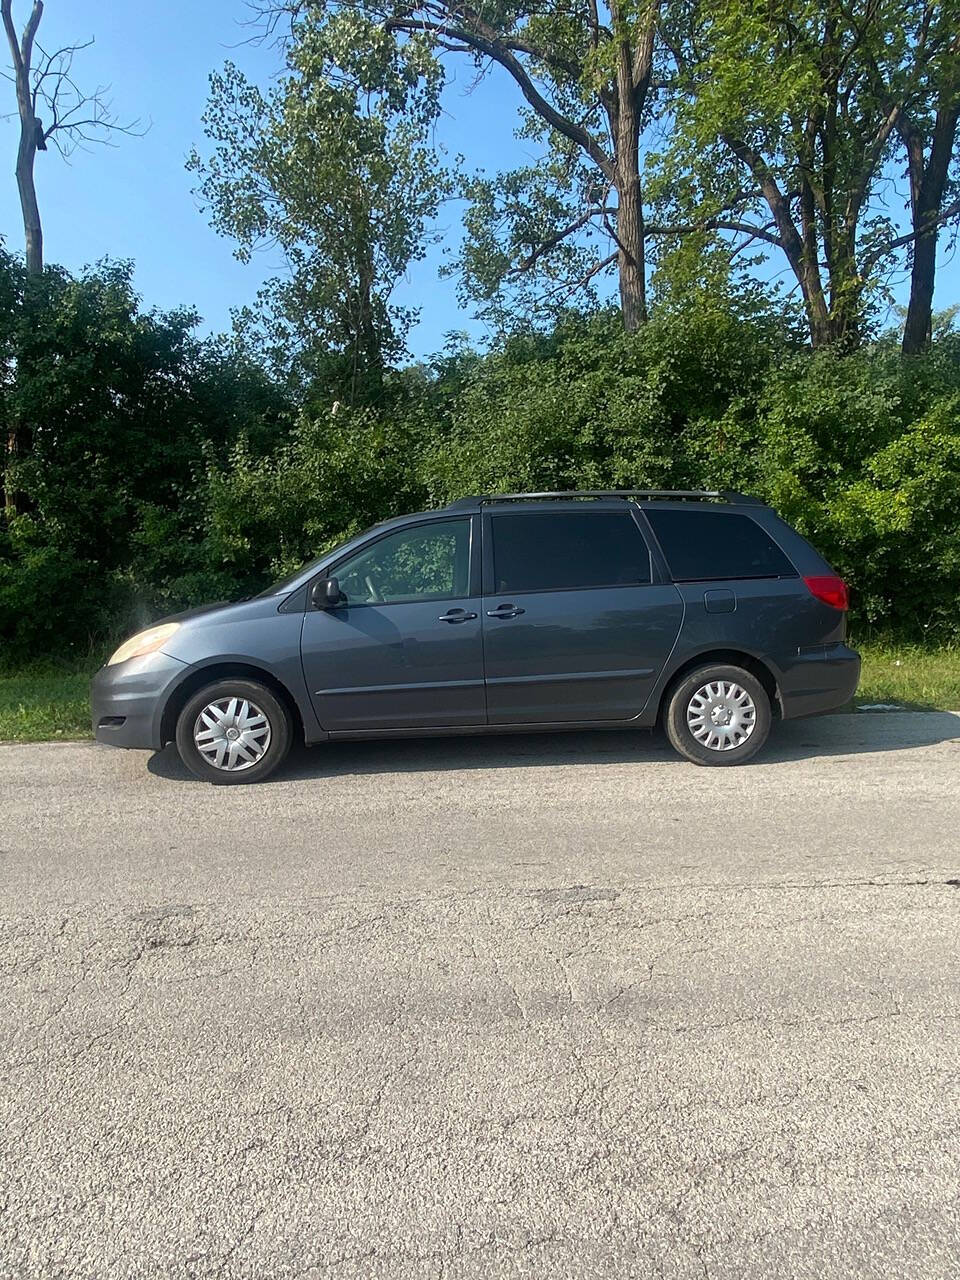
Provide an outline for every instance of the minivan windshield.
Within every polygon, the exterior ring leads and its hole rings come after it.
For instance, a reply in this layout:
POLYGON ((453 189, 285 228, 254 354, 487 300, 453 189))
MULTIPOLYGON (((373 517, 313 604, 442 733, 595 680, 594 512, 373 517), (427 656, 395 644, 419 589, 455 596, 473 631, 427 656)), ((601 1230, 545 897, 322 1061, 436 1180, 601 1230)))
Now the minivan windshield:
POLYGON ((370 528, 353 534, 326 550, 322 555, 311 561, 306 562, 297 569, 269 586, 252 598, 256 599, 285 594, 297 581, 306 576, 322 561, 334 555, 345 548, 357 539, 370 532, 374 525, 370 528))

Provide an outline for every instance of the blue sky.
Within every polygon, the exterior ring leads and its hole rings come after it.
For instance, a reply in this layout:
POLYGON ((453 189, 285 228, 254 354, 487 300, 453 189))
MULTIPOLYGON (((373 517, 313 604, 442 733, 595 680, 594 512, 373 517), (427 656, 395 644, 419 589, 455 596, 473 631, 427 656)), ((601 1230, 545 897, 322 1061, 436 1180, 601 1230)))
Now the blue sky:
MULTIPOLYGON (((263 84, 277 69, 280 55, 270 46, 249 43, 251 28, 240 25, 249 15, 242 0, 137 0, 48 0, 39 36, 45 47, 95 36, 95 45, 76 56, 75 74, 84 89, 106 83, 116 116, 125 121, 139 116, 150 129, 141 137, 118 137, 116 147, 96 147, 75 154, 67 165, 54 150, 38 155, 36 169, 46 260, 75 269, 106 255, 135 260, 137 287, 147 306, 195 305, 210 329, 230 328, 230 309, 252 301, 259 285, 278 264, 259 258, 247 266, 234 260, 231 243, 211 231, 192 191, 196 177, 184 169, 192 145, 203 146, 201 117, 207 98, 209 72, 230 58, 263 84)), ((458 67, 463 82, 450 84, 440 134, 450 153, 469 152, 472 164, 490 170, 521 161, 525 150, 512 138, 517 98, 492 76, 470 94, 470 69, 458 67)), ((482 339, 482 328, 457 306, 454 280, 438 280, 439 248, 425 262, 414 265, 397 301, 421 308, 422 319, 410 343, 417 356, 439 351, 448 330, 465 329, 482 339)), ((22 224, 13 171, 17 141, 16 121, 0 121, 0 139, 10 180, 0 184, 0 228, 10 249, 23 250, 22 224)), ((442 227, 455 241, 459 227, 459 205, 445 212, 442 227)), ((13 0, 18 29, 28 12, 28 0, 13 0)))
MULTIPOLYGON (((77 269, 106 255, 135 260, 137 287, 147 306, 170 307, 187 303, 197 306, 207 329, 229 329, 231 309, 252 300, 260 283, 277 266, 261 258, 246 266, 233 259, 231 244, 210 230, 191 191, 195 179, 183 167, 191 146, 204 144, 200 119, 206 101, 208 73, 229 57, 263 83, 277 70, 277 50, 251 43, 244 0, 63 0, 48 0, 39 40, 47 47, 95 36, 95 45, 78 55, 75 71, 82 86, 108 85, 116 114, 124 121, 138 116, 151 126, 143 137, 119 137, 117 147, 96 147, 76 154, 68 165, 53 151, 38 156, 36 170, 47 260, 77 269)), ((450 64, 459 77, 448 88, 439 139, 452 154, 463 153, 471 166, 492 171, 522 162, 529 152, 512 137, 519 97, 504 74, 492 73, 470 92, 471 68, 463 61, 450 64)), ((411 349, 420 357, 441 349, 447 331, 465 329, 480 340, 484 330, 457 306, 454 281, 438 279, 439 248, 411 270, 397 301, 421 309, 421 323, 411 336, 411 349)), ((16 121, 0 122, 8 180, 0 184, 0 228, 10 249, 22 250, 22 225, 13 172, 17 138, 16 121)), ((960 263, 955 259, 941 270, 935 305, 943 307, 960 300, 960 263)), ((459 206, 450 206, 442 222, 449 243, 456 243, 459 232, 459 206)), ((14 16, 21 27, 29 0, 14 0, 14 16)))

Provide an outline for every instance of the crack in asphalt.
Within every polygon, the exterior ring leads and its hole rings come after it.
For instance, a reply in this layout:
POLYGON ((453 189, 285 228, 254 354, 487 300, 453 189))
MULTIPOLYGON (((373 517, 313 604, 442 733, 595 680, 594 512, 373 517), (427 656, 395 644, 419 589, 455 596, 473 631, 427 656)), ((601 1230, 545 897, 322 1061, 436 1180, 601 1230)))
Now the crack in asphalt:
MULTIPOLYGON (((40 1020, 21 1024, 33 1042, 28 1054, 5 1064, 37 1075, 62 1066, 66 1085, 120 1080, 130 1053, 159 1009, 214 996, 231 979, 246 1000, 271 1009, 276 1044, 241 1026, 239 1042, 262 1072, 267 1051, 321 1063, 325 1044, 350 1009, 350 973, 365 987, 370 952, 388 956, 384 989, 369 988, 355 1060, 343 1060, 327 1097, 298 1097, 296 1080, 282 1077, 233 1119, 236 1141, 215 1140, 231 1174, 224 1201, 237 1207, 211 1247, 172 1275, 241 1277, 272 1247, 279 1208, 292 1185, 309 1196, 349 1175, 374 1179, 366 1203, 390 1212, 391 1185, 377 1181, 400 1155, 412 1170, 455 1140, 424 1131, 418 1096, 439 1066, 435 1039, 441 1028, 456 1027, 464 1061, 474 1061, 488 1037, 501 1035, 505 1063, 531 1055, 547 1077, 515 1080, 516 1096, 484 1086, 489 1114, 462 1113, 456 1143, 480 1160, 515 1161, 520 1178, 526 1162, 563 1151, 563 1188, 592 1188, 600 1197, 590 1239, 615 1252, 643 1227, 656 1230, 643 1257, 648 1272, 671 1277, 684 1257, 684 1274, 714 1277, 744 1235, 701 1233, 696 1206, 708 1188, 716 1195, 742 1167, 778 1159, 766 1134, 740 1133, 756 1110, 793 1126, 827 1086, 814 1075, 793 1075, 776 1088, 757 1084, 722 1108, 725 1119, 729 1149, 671 1156, 660 1200, 637 1219, 638 1207, 608 1194, 608 1179, 636 1147, 651 1151, 684 1120, 683 1107, 668 1094, 658 1098, 654 1062, 698 1060, 690 1038, 710 1044, 709 1056, 810 1048, 826 1040, 843 1060, 850 1033, 875 1025, 882 1051, 897 1053, 885 1029, 898 1023, 933 1043, 951 1043, 959 1014, 949 999, 908 1001, 888 948, 871 951, 870 969, 846 972, 845 1011, 818 1010, 786 989, 724 994, 724 975, 763 974, 730 966, 751 938, 776 952, 785 921, 799 937, 852 936, 847 911, 863 922, 887 920, 890 911, 860 891, 954 887, 949 880, 912 878, 753 884, 749 900, 737 886, 707 887, 706 902, 690 903, 684 886, 588 887, 510 892, 495 900, 452 894, 397 895, 364 907, 337 895, 316 896, 312 914, 266 903, 251 919, 229 919, 212 904, 175 904, 128 912, 98 906, 62 916, 32 936, 57 944, 7 976, 34 1000, 46 998, 61 971, 72 975, 40 1020), (668 1013, 692 982, 710 997, 681 1019, 668 1013), (811 914, 789 906, 795 889, 823 891, 823 906, 811 914), (397 1138, 395 1126, 403 1115, 420 1116, 420 1128, 397 1138), (276 996, 261 995, 260 982, 274 976, 276 996), (853 888, 856 908, 836 895, 853 888), (485 1022, 474 1023, 472 1008, 485 1009, 485 1022), (95 1008, 98 1025, 79 1029, 95 1008), (865 1000, 892 1006, 871 1011, 865 1000)), ((484 1232, 465 1206, 455 1234, 432 1248, 378 1241, 365 1251, 316 1245, 310 1266, 284 1261, 283 1274, 301 1276, 411 1268, 447 1277, 460 1275, 471 1259, 523 1257, 528 1267, 560 1268, 585 1246, 560 1213, 562 1196, 550 1213, 561 1215, 518 1239, 516 1226, 484 1232)), ((854 1108, 883 1096, 875 1081, 849 1071, 829 1081, 854 1108)), ((45 1096, 22 1134, 40 1142, 58 1114, 57 1098, 45 1096)), ((62 1208, 40 1203, 29 1214, 30 1232, 42 1236, 62 1219, 62 1208)), ((511 1223, 523 1184, 490 1197, 489 1208, 511 1223)), ((768 1186, 805 1186, 800 1163, 766 1174, 768 1186)), ((459 1081, 456 1057, 443 1061, 444 1079, 459 1081)), ((946 919, 928 896, 923 920, 946 919)), ((7 1182, 18 1206, 29 1182, 7 1182)), ((217 1034, 213 1026, 189 1033, 203 1043, 217 1034)), ((748 1237, 756 1243, 772 1234, 758 1229, 748 1237)))

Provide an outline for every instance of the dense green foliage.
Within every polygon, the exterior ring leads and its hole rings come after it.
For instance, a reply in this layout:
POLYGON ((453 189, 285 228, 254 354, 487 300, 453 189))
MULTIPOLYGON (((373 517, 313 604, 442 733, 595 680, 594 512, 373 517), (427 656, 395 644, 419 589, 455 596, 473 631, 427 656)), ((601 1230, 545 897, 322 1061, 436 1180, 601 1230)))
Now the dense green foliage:
POLYGON ((237 348, 194 337, 190 313, 145 314, 136 307, 127 267, 105 266, 76 279, 51 269, 29 290, 16 263, 1 262, 0 337, 5 349, 2 413, 29 427, 30 438, 17 467, 20 513, 0 535, 0 632, 3 658, 86 652, 165 612, 205 600, 248 594, 342 537, 391 514, 439 504, 466 493, 510 489, 614 486, 733 487, 763 495, 815 542, 853 585, 856 625, 912 639, 960 634, 960 334, 945 333, 924 356, 904 360, 893 336, 846 356, 802 347, 785 316, 760 306, 665 311, 638 333, 626 334, 616 313, 565 318, 552 333, 518 336, 487 356, 456 350, 433 364, 388 374, 374 403, 348 409, 318 383, 297 407, 237 348))
POLYGON ((274 439, 287 408, 282 395, 247 358, 224 342, 200 341, 192 334, 197 318, 190 312, 142 313, 132 289, 130 264, 105 265, 74 279, 56 267, 30 278, 16 260, 0 257, 0 344, 3 352, 2 413, 6 427, 17 421, 21 436, 17 461, 6 481, 17 490, 19 515, 0 524, 0 658, 83 649, 183 601, 230 587, 202 555, 196 533, 204 527, 204 468, 223 458, 239 436, 262 448, 274 439))
POLYGON ((763 496, 819 547, 852 584, 858 623, 907 637, 957 635, 960 597, 960 333, 941 338, 928 355, 904 361, 893 338, 846 357, 799 348, 774 316, 700 312, 654 319, 640 334, 625 334, 615 315, 569 320, 548 336, 517 338, 489 357, 463 356, 440 366, 419 386, 401 385, 389 411, 303 416, 281 453, 257 461, 244 453, 210 478, 211 522, 244 582, 294 565, 339 535, 390 514, 440 503, 471 492, 608 486, 729 487, 763 496), (243 522, 242 510, 260 509, 256 522, 243 522))
MULTIPOLYGON (((960 101, 960 65, 956 40, 960 11, 958 0, 872 0, 869 4, 845 5, 829 0, 725 0, 721 5, 668 0, 661 6, 662 32, 676 70, 666 89, 664 142, 646 156, 647 196, 654 219, 664 227, 667 261, 659 263, 675 285, 700 277, 704 247, 719 248, 725 240, 772 252, 778 267, 790 272, 803 305, 812 345, 856 347, 889 299, 889 280, 909 243, 897 201, 888 199, 890 180, 905 168, 909 176, 912 224, 935 259, 937 225, 957 219, 949 182, 960 101)), ((911 248, 914 272, 909 306, 920 329, 904 349, 919 350, 927 338, 935 266, 918 261, 911 248)))

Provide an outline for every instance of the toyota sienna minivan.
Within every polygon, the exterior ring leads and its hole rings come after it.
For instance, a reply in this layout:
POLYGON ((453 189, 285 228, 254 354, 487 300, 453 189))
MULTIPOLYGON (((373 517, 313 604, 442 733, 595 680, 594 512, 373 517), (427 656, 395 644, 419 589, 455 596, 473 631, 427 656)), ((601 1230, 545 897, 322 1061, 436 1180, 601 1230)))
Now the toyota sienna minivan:
POLYGON ((173 740, 191 772, 213 784, 261 781, 281 764, 295 736, 312 745, 333 739, 663 726, 675 750, 698 765, 742 764, 762 747, 774 721, 838 709, 851 698, 859 681, 860 659, 845 643, 848 589, 815 549, 764 503, 736 493, 689 491, 582 491, 470 497, 438 510, 392 518, 353 538, 251 600, 196 609, 169 618, 127 640, 93 679, 92 722, 98 742, 157 751, 173 740))

